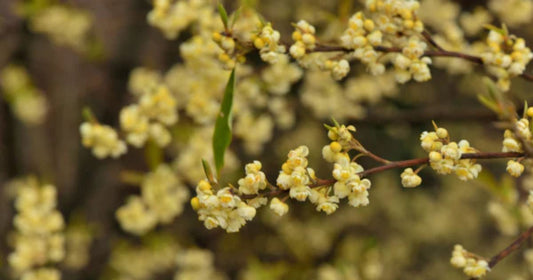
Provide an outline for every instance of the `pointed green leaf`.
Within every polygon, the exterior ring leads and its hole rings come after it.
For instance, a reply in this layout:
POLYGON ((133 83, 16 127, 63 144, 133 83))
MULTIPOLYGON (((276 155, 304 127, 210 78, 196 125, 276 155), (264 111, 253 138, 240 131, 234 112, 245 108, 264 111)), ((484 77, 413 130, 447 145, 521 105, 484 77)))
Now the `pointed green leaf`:
POLYGON ((487 97, 481 94, 478 94, 477 96, 479 101, 485 106, 499 115, 500 111, 496 103, 492 100, 491 100, 487 97))
POLYGON ((231 142, 232 136, 231 125, 232 117, 231 112, 232 114, 233 97, 235 85, 235 69, 233 69, 231 73, 230 77, 225 90, 219 113, 216 120, 212 143, 214 156, 215 164, 217 170, 217 174, 220 175, 220 171, 224 164, 224 155, 226 150, 231 142))
POLYGON ((202 163, 205 175, 206 175, 206 177, 210 183, 215 183, 216 181, 213 175, 213 173, 211 169, 211 167, 207 161, 208 160, 202 159, 202 163))
POLYGON ((230 26, 232 30, 234 26, 237 21, 241 15, 242 11, 242 7, 241 7, 238 9, 232 14, 231 18, 231 22, 230 26))
POLYGON ((227 12, 224 7, 220 2, 218 5, 218 8, 219 14, 223 23, 224 27, 227 32, 228 29, 228 16, 227 12))
POLYGON ((88 107, 84 107, 82 110, 82 116, 84 120, 84 121, 88 122, 95 123, 97 122, 96 118, 93 113, 91 109, 88 107))

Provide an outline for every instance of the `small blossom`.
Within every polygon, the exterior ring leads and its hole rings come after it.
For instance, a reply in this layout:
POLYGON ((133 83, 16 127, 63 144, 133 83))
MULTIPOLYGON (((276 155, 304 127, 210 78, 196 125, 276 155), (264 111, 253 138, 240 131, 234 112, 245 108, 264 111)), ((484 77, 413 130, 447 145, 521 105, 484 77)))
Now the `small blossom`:
POLYGON ((513 160, 509 160, 507 163, 507 167, 506 169, 508 173, 514 177, 518 177, 523 173, 524 169, 524 165, 518 162, 513 160))
POLYGON ((412 168, 407 168, 402 172, 401 177, 401 181, 403 186, 407 188, 411 188, 419 186, 421 184, 422 180, 413 170, 412 168))
POLYGON ((276 213, 277 215, 282 216, 286 214, 288 212, 289 208, 287 204, 278 199, 278 198, 275 197, 271 200, 270 205, 270 209, 276 213))

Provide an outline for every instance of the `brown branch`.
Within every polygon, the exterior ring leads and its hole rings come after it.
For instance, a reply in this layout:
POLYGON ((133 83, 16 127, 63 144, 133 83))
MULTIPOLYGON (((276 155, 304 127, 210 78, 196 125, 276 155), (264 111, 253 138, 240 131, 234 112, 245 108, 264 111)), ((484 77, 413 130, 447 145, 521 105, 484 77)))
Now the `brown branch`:
MULTIPOLYGON (((509 255, 518 249, 519 249, 522 244, 530 238, 533 233, 533 227, 529 227, 526 231, 519 235, 517 239, 516 239, 508 246, 490 259, 488 264, 489 268, 493 268, 497 264, 509 255)), ((471 278, 468 280, 475 280, 479 278, 477 278, 471 278)))
MULTIPOLYGON (((362 177, 372 174, 381 172, 392 169, 399 168, 403 168, 426 164, 429 162, 429 158, 417 158, 408 160, 391 162, 387 164, 359 172, 360 173, 356 174, 362 177)), ((460 159, 487 159, 510 158, 514 158, 523 157, 526 155, 524 153, 514 152, 481 152, 479 153, 467 153, 462 155, 460 159)), ((257 195, 242 195, 241 198, 246 199, 252 199, 258 196, 271 197, 276 196, 280 194, 289 191, 287 190, 278 189, 267 192, 261 193, 257 195)), ((332 185, 337 181, 333 179, 326 180, 324 179, 319 179, 314 183, 309 186, 313 188, 332 185)))
MULTIPOLYGON (((433 43, 429 42, 433 45, 438 49, 434 51, 425 51, 423 56, 434 57, 453 57, 463 59, 477 64, 484 65, 483 61, 481 57, 462 53, 461 52, 449 51, 443 49, 439 46, 433 40, 433 43)), ((311 52, 353 52, 354 50, 338 46, 317 45, 311 52)), ((402 48, 393 47, 377 46, 373 48, 377 51, 388 53, 397 53, 402 52, 402 48)), ((522 78, 529 81, 533 81, 533 74, 523 73, 519 76, 522 78)))
POLYGON ((521 246, 523 242, 529 239, 533 233, 533 227, 530 227, 524 232, 507 247, 491 258, 489 262, 489 267, 492 268, 498 263, 506 257, 516 250, 521 246))
POLYGON ((423 30, 422 35, 426 41, 427 41, 433 46, 440 51, 445 51, 433 38, 430 33, 426 30, 423 30))

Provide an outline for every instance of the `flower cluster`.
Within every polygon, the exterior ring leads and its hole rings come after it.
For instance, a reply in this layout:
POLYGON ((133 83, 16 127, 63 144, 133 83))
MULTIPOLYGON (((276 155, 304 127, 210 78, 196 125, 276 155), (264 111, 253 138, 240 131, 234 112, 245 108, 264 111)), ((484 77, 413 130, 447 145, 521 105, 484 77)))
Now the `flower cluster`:
POLYGON ((373 20, 365 17, 362 12, 358 12, 349 19, 348 27, 340 38, 342 46, 346 48, 355 50, 354 55, 357 58, 367 65, 371 73, 375 75, 381 75, 385 70, 385 65, 379 62, 378 61, 379 54, 374 49, 374 47, 381 45, 383 35, 381 31, 376 28, 373 20))
POLYGON ((292 34, 292 38, 295 42, 289 49, 290 54, 296 59, 300 59, 304 57, 304 56, 308 50, 313 50, 316 46, 315 27, 310 24, 304 20, 300 20, 295 26, 296 30, 292 34))
POLYGON ((309 150, 307 146, 302 145, 288 153, 288 158, 286 162, 282 164, 282 167, 280 173, 277 178, 277 186, 283 190, 289 190, 290 197, 299 201, 305 201, 311 193, 311 189, 309 186, 313 180, 314 170, 308 167, 308 162, 307 157, 309 153, 309 150))
POLYGON ((256 36, 253 37, 253 43, 256 48, 259 49, 260 56, 262 60, 271 64, 276 64, 279 60, 279 56, 286 56, 285 54, 286 50, 285 46, 279 44, 280 36, 279 31, 273 29, 271 23, 267 23, 256 36))
POLYGON ((303 75, 302 69, 295 64, 290 62, 288 56, 284 55, 285 56, 279 56, 276 64, 271 65, 263 70, 261 74, 261 78, 265 84, 269 92, 275 95, 283 95, 287 94, 290 90, 291 85, 299 80, 303 75))
POLYGON ((419 37, 413 35, 408 41, 406 46, 402 50, 402 54, 397 54, 394 60, 396 80, 400 83, 404 83, 410 80, 411 78, 419 82, 422 82, 431 79, 431 74, 428 66, 433 61, 428 57, 422 57, 427 46, 425 42, 421 41, 419 37))
POLYGON ((238 180, 238 186, 239 184, 238 192, 247 195, 258 194, 259 191, 265 189, 267 185, 266 176, 261 170, 262 166, 261 162, 257 161, 252 162, 254 163, 248 163, 245 167, 246 176, 238 180))
POLYGON ((510 78, 521 75, 524 71, 527 65, 533 57, 533 53, 531 51, 526 45, 524 39, 515 37, 514 35, 508 35, 506 30, 491 29, 486 40, 487 48, 486 52, 482 53, 481 57, 489 72, 498 78, 497 86, 503 91, 509 90, 510 86, 510 78))
POLYGON ((488 5, 489 9, 498 15, 502 22, 504 22, 511 27, 515 27, 521 24, 525 24, 529 22, 533 17, 533 2, 529 0, 489 0, 488 5))
POLYGON ((85 122, 80 125, 80 132, 82 139, 82 144, 88 148, 92 148, 92 151, 95 157, 102 159, 109 156, 116 158, 127 152, 127 146, 123 141, 119 139, 117 132, 112 127, 94 122, 85 122))
POLYGON ((479 257, 478 257, 467 251, 460 245, 455 245, 450 262, 453 266, 458 268, 462 268, 464 273, 469 277, 476 278, 480 278, 484 276, 490 269, 487 261, 479 257))
POLYGON ((330 71, 331 73, 332 78, 336 80, 340 80, 344 78, 349 72, 350 71, 350 67, 349 63, 346 59, 343 59, 339 60, 327 60, 324 64, 323 68, 326 70, 330 71))
POLYGON ((462 154, 469 153, 474 153, 478 152, 475 148, 471 147, 467 140, 462 140, 458 143, 451 141, 446 129, 438 127, 434 124, 435 128, 435 132, 430 132, 424 131, 421 135, 420 139, 422 148, 429 153, 429 159, 430 165, 438 174, 447 174, 454 173, 462 180, 467 180, 476 178, 481 170, 481 165, 476 163, 475 159, 461 159, 462 154))
POLYGON ((419 2, 415 0, 370 0, 366 2, 366 7, 371 13, 379 29, 383 31, 384 33, 394 35, 400 33, 410 35, 414 33, 421 33, 424 27, 422 22, 416 18, 416 13, 420 6, 419 2))
POLYGON ((172 139, 167 127, 173 125, 178 121, 177 102, 175 98, 170 92, 168 88, 164 85, 160 85, 152 90, 140 96, 139 103, 127 106, 121 110, 120 117, 120 122, 122 130, 126 133, 126 141, 130 144, 136 147, 140 147, 144 145, 148 139, 152 139, 158 146, 163 147, 167 146, 172 139))
POLYGON ((116 215, 123 229, 134 234, 143 235, 155 227, 158 223, 165 224, 171 223, 175 217, 179 215, 183 210, 184 205, 187 200, 189 195, 187 189, 169 166, 163 164, 158 166, 156 170, 146 175, 143 180, 141 186, 141 196, 131 196, 126 204, 117 210, 116 215))
POLYGON ((153 9, 147 14, 147 20, 149 24, 158 28, 163 31, 164 34, 167 39, 174 39, 178 37, 179 33, 193 22, 210 13, 212 9, 212 5, 210 5, 209 1, 201 0, 188 0, 184 1, 166 0, 153 0, 153 9))
POLYGON ((43 266, 52 263, 57 263, 63 260, 65 253, 64 242, 65 244, 65 238, 62 232, 64 228, 64 221, 61 213, 56 210, 56 188, 51 185, 40 185, 35 178, 26 178, 28 179, 13 182, 17 192, 17 197, 15 202, 15 206, 18 212, 14 219, 14 223, 16 230, 14 241, 14 250, 9 256, 8 260, 16 275, 21 275, 21 279, 33 279, 56 280, 60 280, 60 272, 56 269, 43 266))
POLYGON ((409 188, 413 188, 418 186, 422 183, 422 179, 421 178, 412 168, 406 168, 401 174, 401 182, 403 187, 409 188))
POLYGON ((370 180, 361 178, 358 174, 364 170, 362 166, 350 160, 348 153, 357 143, 353 137, 352 132, 356 131, 354 126, 337 125, 333 127, 328 127, 328 137, 332 142, 322 148, 322 156, 326 161, 334 163, 332 174, 336 181, 333 186, 333 192, 338 202, 338 199, 348 198, 350 205, 354 207, 365 206, 369 204, 368 190, 371 186, 370 180))
MULTIPOLYGON (((226 187, 221 189, 215 194, 211 185, 208 181, 202 180, 198 183, 196 190, 197 196, 192 199, 191 202, 192 207, 196 210, 199 216, 199 220, 204 222, 205 228, 210 229, 220 227, 224 229, 228 232, 237 232, 246 222, 251 220, 255 217, 256 209, 245 202, 237 195, 233 194, 233 189, 230 187, 226 187)), ((257 186, 262 185, 262 183, 258 183, 257 186)))
POLYGON ((218 55, 218 59, 223 65, 224 69, 233 69, 237 62, 243 63, 245 61, 245 57, 239 51, 241 47, 237 44, 236 40, 230 36, 223 35, 219 33, 215 32, 213 35, 213 41, 217 43, 219 47, 224 51, 218 55))
POLYGON ((8 65, 2 70, 0 79, 1 79, 0 85, 2 86, 4 97, 16 117, 24 123, 30 125, 37 125, 43 123, 48 109, 47 101, 43 94, 34 87, 27 72, 23 67, 14 65, 8 65))
POLYGON ((56 44, 70 47, 78 51, 85 51, 88 45, 89 39, 89 32, 92 26, 92 17, 85 11, 61 5, 52 5, 41 10, 31 17, 30 18, 30 26, 31 30, 37 33, 42 33, 48 36, 56 44))

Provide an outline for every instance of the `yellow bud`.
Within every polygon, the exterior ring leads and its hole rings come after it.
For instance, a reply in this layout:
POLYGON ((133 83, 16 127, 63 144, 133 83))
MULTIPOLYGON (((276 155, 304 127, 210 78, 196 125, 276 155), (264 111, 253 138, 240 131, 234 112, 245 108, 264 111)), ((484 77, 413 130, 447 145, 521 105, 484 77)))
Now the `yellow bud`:
POLYGON ((209 184, 210 183, 204 180, 201 180, 198 185, 198 189, 203 192, 206 192, 211 190, 211 185, 209 184))
POLYGON ((434 162, 442 160, 442 156, 439 152, 433 151, 429 153, 429 157, 430 161, 434 162))
POLYGON ((533 107, 531 107, 527 109, 527 114, 529 117, 533 117, 533 107))
POLYGON ((302 37, 302 41, 307 45, 311 45, 315 44, 316 40, 314 36, 311 34, 304 34, 302 37))
POLYGON ((197 197, 193 197, 190 201, 190 203, 193 209, 194 210, 196 211, 200 209, 201 205, 200 204, 199 198, 197 197))
POLYGON ((257 49, 261 49, 265 46, 265 42, 260 38, 256 38, 253 43, 254 43, 254 45, 257 49))
POLYGON ((292 170, 289 167, 288 163, 283 163, 282 168, 283 172, 287 174, 291 174, 292 170))
POLYGON ((371 31, 374 29, 374 22, 372 20, 368 19, 365 20, 363 25, 366 30, 370 32, 371 31))
POLYGON ((405 20, 403 23, 404 27, 408 29, 412 29, 414 26, 414 22, 411 20, 405 20))
POLYGON ((222 38, 222 35, 220 33, 216 32, 215 31, 212 35, 212 39, 216 42, 220 42, 222 38))
POLYGON ((222 62, 227 62, 231 60, 231 59, 228 54, 224 53, 220 53, 222 54, 219 54, 218 59, 222 62))
POLYGON ((437 136, 442 139, 444 139, 448 137, 448 131, 444 128, 438 128, 436 131, 437 136))
POLYGON ((300 41, 302 39, 302 35, 300 31, 294 31, 292 34, 292 39, 295 41, 300 41))
POLYGON ((342 146, 337 142, 335 141, 330 143, 330 149, 335 153, 337 153, 341 151, 342 150, 342 146))

